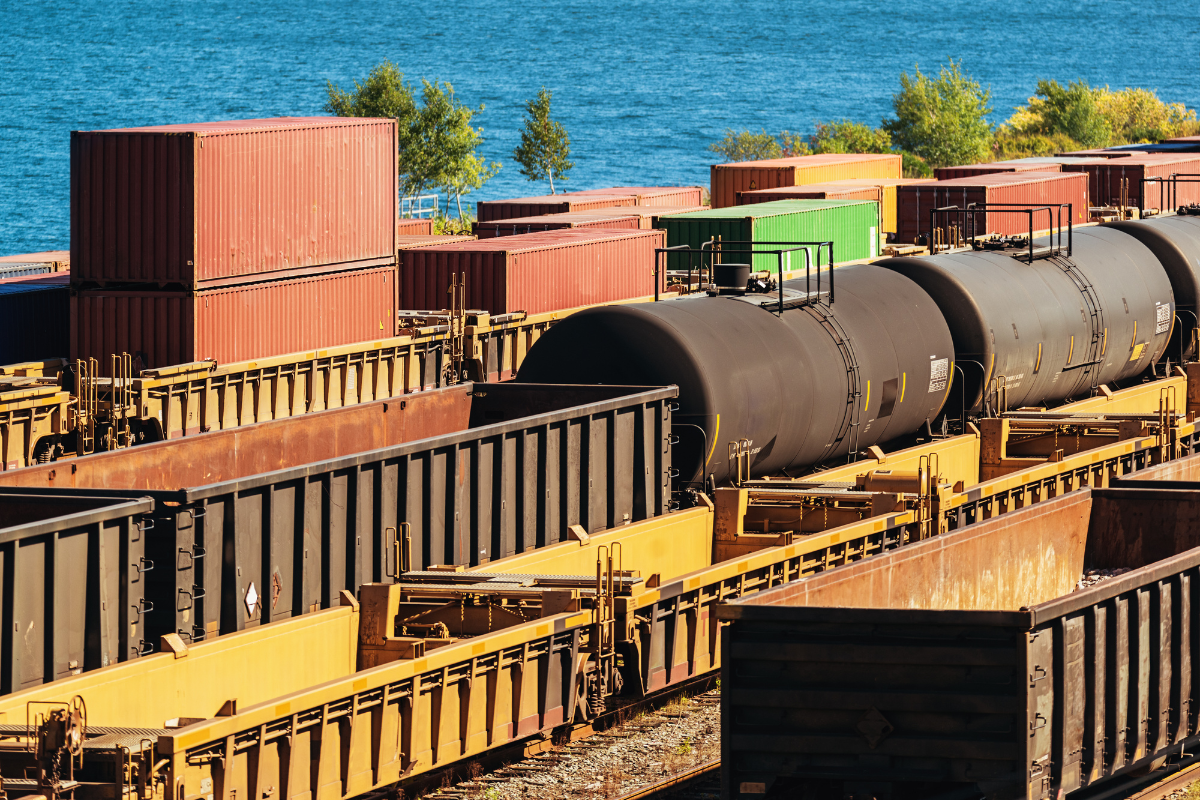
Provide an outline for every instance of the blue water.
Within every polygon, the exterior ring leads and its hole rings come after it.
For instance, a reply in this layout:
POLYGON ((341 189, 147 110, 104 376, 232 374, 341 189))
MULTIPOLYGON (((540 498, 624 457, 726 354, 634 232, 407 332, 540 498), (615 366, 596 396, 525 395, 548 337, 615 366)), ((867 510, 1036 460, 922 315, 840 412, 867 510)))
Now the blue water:
POLYGON ((333 2, 329 0, 115 0, 90 4, 63 0, 0 1, 0 254, 64 248, 69 244, 69 131, 235 118, 321 114, 327 78, 345 86, 387 57, 415 80, 422 76, 451 81, 464 101, 487 106, 476 121, 485 128, 484 155, 505 167, 476 197, 486 199, 543 193, 548 187, 524 181, 512 160, 525 101, 543 84, 554 92, 554 111, 571 133, 576 166, 567 189, 613 185, 706 184, 713 157, 704 147, 727 127, 808 132, 817 120, 847 117, 876 123, 888 113, 900 70, 961 58, 967 71, 992 88, 995 122, 1030 95, 1038 77, 1155 89, 1167 100, 1200 106, 1200 16, 1196 0, 1139 2, 1047 0, 909 2, 713 0, 489 2, 333 2))

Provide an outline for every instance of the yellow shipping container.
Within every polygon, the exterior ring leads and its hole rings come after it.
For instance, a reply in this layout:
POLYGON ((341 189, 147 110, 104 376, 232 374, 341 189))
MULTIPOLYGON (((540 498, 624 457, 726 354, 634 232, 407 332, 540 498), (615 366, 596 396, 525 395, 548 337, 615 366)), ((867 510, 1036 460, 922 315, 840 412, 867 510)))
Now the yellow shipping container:
POLYGON ((738 192, 793 186, 851 179, 899 179, 902 175, 901 156, 897 154, 822 154, 778 159, 720 164, 711 166, 711 199, 713 209, 736 206, 738 192))
POLYGON ((911 184, 933 182, 927 179, 889 178, 864 178, 830 181, 816 184, 738 192, 738 204, 742 205, 788 199, 832 198, 839 199, 873 199, 880 203, 880 229, 887 234, 897 232, 897 186, 911 184), (866 190, 863 194, 853 190, 866 190))

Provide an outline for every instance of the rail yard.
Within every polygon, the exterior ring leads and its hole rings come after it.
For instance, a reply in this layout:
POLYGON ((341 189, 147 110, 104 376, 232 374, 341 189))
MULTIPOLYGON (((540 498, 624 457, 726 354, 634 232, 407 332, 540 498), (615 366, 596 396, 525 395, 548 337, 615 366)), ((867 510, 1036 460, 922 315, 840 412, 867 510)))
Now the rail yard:
POLYGON ((899 155, 822 155, 714 165, 709 187, 615 187, 482 203, 472 236, 435 236, 428 221, 399 217, 395 121, 364 118, 285 118, 72 133, 70 250, 0 257, 0 793, 13 800, 343 800, 409 797, 678 797, 942 800, 1159 797, 1186 784, 1200 744, 1194 646, 1200 636, 1200 322, 1200 143, 947 167, 933 180, 903 179, 899 155))

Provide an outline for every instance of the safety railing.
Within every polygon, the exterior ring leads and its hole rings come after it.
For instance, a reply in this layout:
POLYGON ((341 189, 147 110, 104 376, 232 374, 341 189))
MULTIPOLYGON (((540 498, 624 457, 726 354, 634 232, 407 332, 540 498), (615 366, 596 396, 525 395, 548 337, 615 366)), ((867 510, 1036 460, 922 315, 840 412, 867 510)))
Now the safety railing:
POLYGON ((1041 205, 1022 203, 971 203, 964 207, 947 206, 931 209, 928 238, 931 254, 938 251, 937 233, 951 229, 950 220, 952 215, 962 221, 957 230, 965 232, 965 238, 974 248, 980 235, 987 234, 976 230, 977 215, 984 215, 985 227, 987 214, 1024 214, 1028 220, 1028 256, 1031 262, 1035 256, 1034 239, 1035 217, 1044 211, 1047 215, 1051 244, 1047 255, 1063 255, 1062 238, 1063 231, 1062 210, 1067 210, 1065 255, 1070 256, 1073 251, 1073 203, 1066 203, 1041 205), (944 228, 937 226, 938 215, 943 215, 947 223, 944 228))

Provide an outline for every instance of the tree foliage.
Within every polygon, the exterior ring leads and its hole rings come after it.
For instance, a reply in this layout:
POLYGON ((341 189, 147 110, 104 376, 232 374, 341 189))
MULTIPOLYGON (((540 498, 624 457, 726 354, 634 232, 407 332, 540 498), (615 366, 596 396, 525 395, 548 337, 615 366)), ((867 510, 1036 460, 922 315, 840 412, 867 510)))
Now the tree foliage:
POLYGON ((569 172, 575 164, 570 161, 570 140, 565 127, 559 122, 550 119, 552 93, 542 86, 536 98, 526 102, 527 117, 521 135, 520 143, 512 155, 521 167, 521 173, 531 181, 549 180, 552 195, 556 192, 554 181, 556 174, 561 181, 567 181, 569 172))
POLYGON ((992 130, 985 117, 993 110, 988 106, 992 92, 961 71, 961 62, 950 61, 948 65, 943 65, 936 79, 920 72, 919 67, 914 69, 914 75, 900 74, 901 90, 893 96, 894 118, 884 120, 883 126, 899 149, 915 154, 934 167, 984 161, 990 154, 992 130))
POLYGON ((886 130, 847 120, 832 122, 816 122, 816 131, 810 140, 812 150, 816 153, 887 153, 892 152, 891 134, 886 130))
POLYGON ((727 128, 723 140, 707 145, 710 151, 718 154, 728 162, 759 160, 778 158, 782 156, 782 149, 777 139, 763 129, 760 133, 754 133, 748 130, 738 132, 727 128))
POLYGON ((355 82, 353 91, 343 90, 328 80, 326 111, 340 116, 394 118, 398 124, 398 167, 402 194, 407 197, 416 197, 431 190, 440 189, 458 202, 458 214, 462 217, 461 196, 479 188, 499 170, 500 164, 485 162, 476 152, 483 141, 482 129, 471 126, 473 116, 484 110, 484 105, 475 110, 459 102, 450 83, 422 80, 421 105, 417 104, 416 91, 396 65, 388 60, 373 68, 363 83, 355 82))

